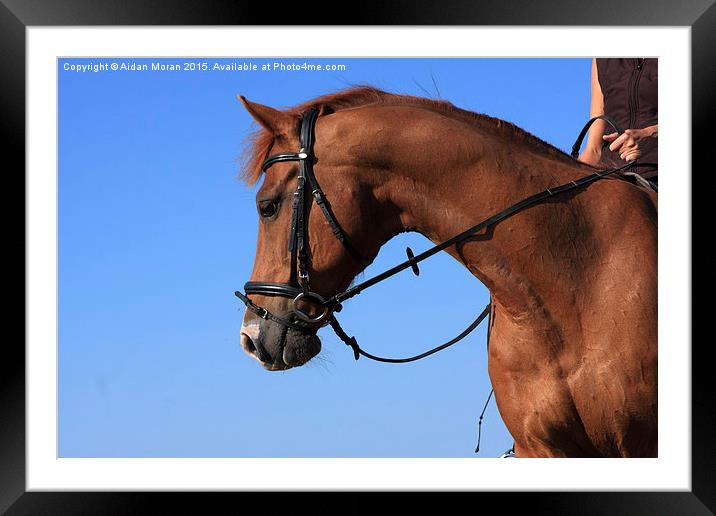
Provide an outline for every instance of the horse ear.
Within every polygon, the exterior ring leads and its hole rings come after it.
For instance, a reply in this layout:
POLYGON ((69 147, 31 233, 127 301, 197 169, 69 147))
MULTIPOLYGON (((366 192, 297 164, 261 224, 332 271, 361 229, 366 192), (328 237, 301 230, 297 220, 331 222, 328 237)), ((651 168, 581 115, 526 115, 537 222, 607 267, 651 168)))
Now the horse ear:
POLYGON ((248 101, 245 97, 238 95, 239 99, 252 118, 262 126, 275 134, 279 134, 286 130, 287 127, 292 127, 295 121, 295 116, 282 112, 271 107, 248 101))

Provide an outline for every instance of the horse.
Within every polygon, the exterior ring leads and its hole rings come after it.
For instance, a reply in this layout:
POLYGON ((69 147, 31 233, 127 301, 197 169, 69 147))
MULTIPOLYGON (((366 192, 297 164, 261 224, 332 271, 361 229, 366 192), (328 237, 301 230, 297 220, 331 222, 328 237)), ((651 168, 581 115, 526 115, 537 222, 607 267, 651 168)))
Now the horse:
MULTIPOLYGON (((334 221, 323 217, 310 205, 305 209, 305 249, 299 265, 311 283, 311 295, 291 300, 266 288, 253 290, 240 332, 241 347, 271 372, 301 366, 320 352, 321 344, 316 332, 323 324, 321 302, 346 289, 389 240, 402 232, 418 232, 433 242, 441 242, 514 203, 557 184, 573 182, 600 169, 582 163, 510 122, 461 109, 446 101, 393 94, 364 85, 325 95, 289 109, 277 109, 239 98, 259 128, 250 141, 242 178, 249 186, 264 178, 255 198, 260 220, 252 280, 281 286, 296 281, 296 253, 290 239, 296 239, 296 181, 308 159, 334 221), (309 110, 316 113, 312 154, 290 154, 302 144, 302 121, 309 110), (347 247, 335 230, 337 225, 351 244, 347 247), (264 160, 271 154, 270 168, 265 171, 264 160)), ((514 441, 515 457, 657 457, 657 194, 616 174, 535 203, 445 250, 490 290, 488 369, 498 410, 514 441)))

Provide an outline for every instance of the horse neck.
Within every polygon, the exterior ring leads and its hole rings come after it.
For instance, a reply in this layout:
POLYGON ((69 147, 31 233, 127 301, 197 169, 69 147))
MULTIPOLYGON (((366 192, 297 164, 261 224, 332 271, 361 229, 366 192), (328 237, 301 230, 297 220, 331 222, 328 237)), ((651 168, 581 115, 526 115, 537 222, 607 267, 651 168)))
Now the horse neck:
MULTIPOLYGON (((580 166, 546 152, 539 152, 511 141, 502 141, 480 131, 466 131, 440 143, 439 154, 431 159, 416 160, 409 158, 396 166, 389 190, 390 203, 398 207, 403 231, 419 231, 435 243, 442 242, 532 194, 585 175, 580 166)), ((516 214, 465 243, 453 246, 446 251, 465 266, 490 289, 493 299, 517 319, 523 320, 550 302, 551 292, 572 291, 582 279, 584 260, 592 257, 579 255, 578 249, 588 249, 588 245, 579 243, 591 234, 592 228, 586 227, 581 205, 566 198, 563 205, 545 203, 516 214), (555 282, 570 283, 555 289, 555 282)))

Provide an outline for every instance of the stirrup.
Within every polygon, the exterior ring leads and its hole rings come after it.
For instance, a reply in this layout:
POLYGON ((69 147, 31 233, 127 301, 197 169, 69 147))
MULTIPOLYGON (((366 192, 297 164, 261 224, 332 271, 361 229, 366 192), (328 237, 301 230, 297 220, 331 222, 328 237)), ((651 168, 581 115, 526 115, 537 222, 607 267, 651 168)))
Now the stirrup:
POLYGON ((499 457, 500 458, 516 458, 514 450, 514 448, 511 448, 508 450, 499 457))

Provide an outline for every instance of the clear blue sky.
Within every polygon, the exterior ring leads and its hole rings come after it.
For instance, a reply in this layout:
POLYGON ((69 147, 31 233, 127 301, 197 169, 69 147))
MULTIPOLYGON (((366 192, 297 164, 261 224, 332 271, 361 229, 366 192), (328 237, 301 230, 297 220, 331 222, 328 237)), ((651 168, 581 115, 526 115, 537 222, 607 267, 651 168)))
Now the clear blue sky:
MULTIPOLYGON (((253 263, 257 224, 254 192, 236 179, 243 141, 254 126, 235 95, 277 107, 290 105, 355 84, 370 84, 392 92, 437 96, 431 75, 442 97, 460 107, 509 120, 567 152, 589 114, 590 59, 290 59, 286 63, 345 63, 346 71, 234 72, 78 72, 65 70, 65 64, 153 62, 149 60, 72 59, 59 61, 59 448, 61 457, 496 457, 513 445, 493 401, 485 414, 481 454, 474 456, 478 417, 491 387, 487 373, 485 325, 454 347, 418 363, 395 366, 353 359, 352 354, 329 328, 321 330, 323 352, 305 367, 269 374, 241 351, 238 337, 244 308, 233 294, 248 279, 253 263)), ((348 302, 339 319, 369 352, 396 357, 420 352, 459 333, 488 302, 488 290, 452 259, 443 253, 422 264, 419 279, 407 271, 348 302), (437 303, 431 293, 439 286, 448 304, 437 303)), ((389 243, 365 274, 366 278, 404 259, 406 244, 419 253, 430 243, 418 235, 402 235, 389 243)), ((229 63, 233 60, 190 60, 196 63, 229 63)), ((169 59, 161 62, 182 64, 187 60, 169 59)), ((278 60, 252 59, 257 65, 278 60)))

